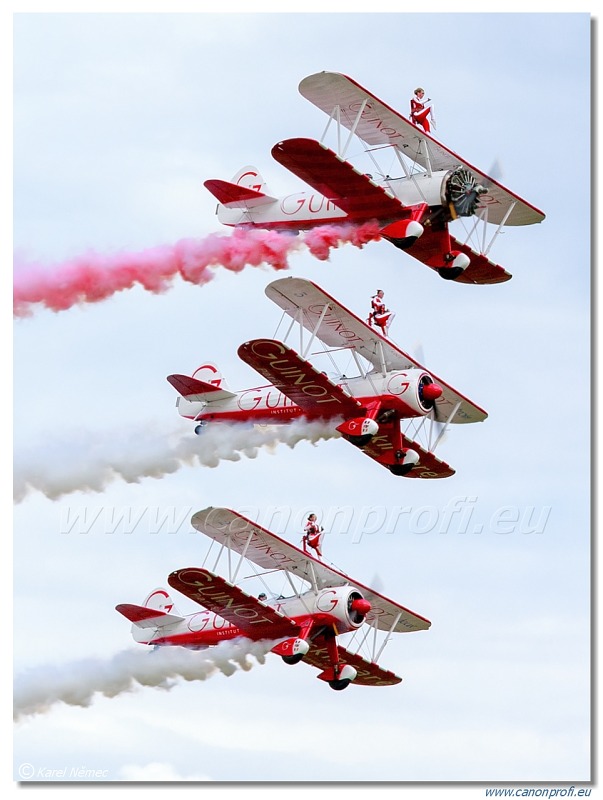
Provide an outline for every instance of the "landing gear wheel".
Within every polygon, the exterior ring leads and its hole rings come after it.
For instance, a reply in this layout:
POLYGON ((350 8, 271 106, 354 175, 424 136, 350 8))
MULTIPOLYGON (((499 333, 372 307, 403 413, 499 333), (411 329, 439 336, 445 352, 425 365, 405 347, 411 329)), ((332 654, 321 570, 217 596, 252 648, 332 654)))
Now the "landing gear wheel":
POLYGON ((304 658, 304 654, 300 653, 292 656, 281 656, 282 660, 289 665, 294 665, 300 662, 304 658))
POLYGON ((329 681, 329 685, 333 690, 338 691, 344 690, 351 683, 350 679, 344 679, 342 680, 335 680, 329 681))
POLYGON ((197 435, 201 435, 204 431, 207 424, 206 422, 202 422, 204 423, 199 423, 194 429, 194 433, 197 435))
POLYGON ((363 447, 367 445, 373 439, 373 434, 367 434, 362 436, 349 436, 348 439, 350 443, 358 447, 363 447))
POLYGON ((389 469, 392 474, 396 476, 404 476, 408 474, 413 468, 414 464, 406 464, 408 465, 400 464, 392 464, 394 465, 389 465, 389 469))
POLYGON ((456 280, 464 271, 464 269, 460 267, 443 267, 436 270, 440 277, 446 280, 456 280))

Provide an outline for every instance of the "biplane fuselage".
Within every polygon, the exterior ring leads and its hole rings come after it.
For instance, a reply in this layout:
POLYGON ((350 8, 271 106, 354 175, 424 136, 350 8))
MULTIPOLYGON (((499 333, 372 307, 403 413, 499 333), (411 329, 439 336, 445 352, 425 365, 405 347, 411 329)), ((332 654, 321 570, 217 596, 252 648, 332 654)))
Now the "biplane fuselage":
MULTIPOLYGON (((301 417, 309 419, 335 419, 345 416, 339 397, 313 379, 312 374, 292 373, 293 366, 287 374, 289 379, 296 381, 302 392, 313 401, 313 408, 302 408, 272 384, 237 391, 234 397, 212 401, 210 394, 207 400, 199 402, 191 402, 182 397, 177 398, 178 411, 183 417, 201 422, 221 422, 285 423, 301 417)), ((337 379, 334 383, 346 394, 358 401, 359 407, 365 410, 377 402, 383 410, 393 411, 401 419, 428 415, 433 407, 433 400, 424 401, 421 396, 421 390, 426 383, 433 384, 433 379, 423 370, 392 371, 386 375, 376 374, 366 378, 360 377, 337 379)))
MULTIPOLYGON (((207 647, 215 645, 222 641, 243 637, 258 640, 272 636, 272 619, 262 613, 262 606, 268 606, 291 621, 301 629, 307 626, 318 628, 322 626, 335 627, 341 635, 361 627, 365 616, 370 610, 370 603, 363 601, 358 592, 348 587, 331 587, 317 591, 311 590, 299 596, 271 598, 259 603, 257 608, 247 607, 238 609, 238 614, 245 619, 245 627, 206 609, 185 617, 180 621, 161 628, 159 632, 143 628, 133 628, 133 638, 139 643, 155 645, 177 645, 191 647, 207 647), (352 605, 356 599, 356 610, 348 611, 348 604, 352 605), (363 615, 358 609, 365 610, 363 615)), ((204 592, 210 594, 214 600, 221 594, 210 586, 205 586, 197 598, 202 601, 204 592)), ((161 606, 165 605, 165 595, 158 595, 162 599, 161 606)), ((290 637, 284 636, 278 644, 290 637)), ((193 579, 198 582, 198 574, 193 579)))
MULTIPOLYGON (((301 191, 278 198, 265 204, 243 208, 232 208, 222 205, 218 206, 218 219, 224 226, 237 227, 251 226, 276 230, 306 230, 324 224, 365 223, 375 218, 374 214, 362 208, 351 209, 347 212, 338 207, 334 201, 316 192, 301 191)), ((384 187, 400 202, 399 208, 389 208, 378 220, 383 227, 396 221, 410 218, 409 208, 422 206, 419 216, 425 222, 433 213, 433 209, 442 209, 442 199, 446 194, 446 183, 451 174, 448 169, 429 174, 422 174, 414 177, 374 181, 372 175, 364 176, 376 186, 384 187)), ((498 203, 494 198, 483 193, 480 199, 480 208, 498 203)), ((453 218, 447 209, 445 217, 448 222, 453 218)))

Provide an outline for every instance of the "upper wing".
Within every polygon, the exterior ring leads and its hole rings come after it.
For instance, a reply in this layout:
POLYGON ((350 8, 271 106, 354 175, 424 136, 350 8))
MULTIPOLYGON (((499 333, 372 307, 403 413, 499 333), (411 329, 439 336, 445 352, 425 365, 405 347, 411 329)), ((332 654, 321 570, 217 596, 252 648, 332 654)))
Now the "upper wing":
POLYGON ((206 570, 192 567, 173 571, 167 579, 170 586, 239 628, 247 635, 256 640, 263 638, 273 639, 292 636, 299 630, 299 626, 287 617, 245 593, 237 587, 230 584, 222 578, 206 570))
POLYGON ((318 560, 236 512, 227 508, 209 507, 193 515, 191 522, 194 528, 265 569, 284 569, 318 587, 349 585, 357 588, 371 603, 371 610, 365 619, 381 630, 390 630, 393 626, 393 632, 408 632, 429 628, 431 623, 425 618, 394 602, 318 560))
POLYGON ((319 416, 355 416, 362 406, 328 378, 324 373, 318 371, 289 347, 275 340, 257 339, 245 343, 239 347, 238 354, 241 359, 251 366, 283 393, 310 415, 319 416))
MULTIPOLYGON (((349 664, 356 668, 358 674, 352 685, 377 686, 385 686, 398 684, 403 680, 391 671, 382 668, 374 662, 370 662, 357 654, 351 653, 342 646, 338 645, 338 650, 340 661, 345 664, 349 664)), ((322 670, 329 670, 332 666, 326 645, 319 641, 314 643, 307 654, 303 657, 303 662, 322 670)))
POLYGON ((348 580, 340 574, 334 575, 333 571, 317 559, 239 514, 227 508, 209 507, 194 514, 191 520, 193 527, 236 553, 238 553, 264 569, 281 569, 286 570, 311 583, 315 583, 318 587, 344 585, 348 580))
POLYGON ((462 166, 470 170, 488 189, 488 193, 481 197, 480 208, 487 208, 487 222, 509 225, 523 225, 541 222, 545 216, 541 211, 463 159, 405 118, 352 79, 342 74, 324 71, 307 77, 300 82, 299 90, 302 95, 320 109, 337 120, 369 145, 392 145, 425 169, 438 170, 447 170, 462 166), (504 219, 511 207, 510 215, 504 219))
POLYGON ((273 147, 272 154, 276 160, 324 196, 332 201, 354 220, 369 220, 375 218, 399 218, 403 210, 402 204, 390 191, 376 184, 369 176, 362 173, 323 144, 310 139, 299 138, 282 141, 273 147))
POLYGON ((444 391, 436 403, 438 417, 445 419, 456 409, 452 422, 463 423, 482 421, 488 416, 486 412, 377 332, 313 282, 300 278, 288 277, 271 282, 265 289, 266 295, 289 315, 328 346, 353 348, 379 371, 385 372, 415 368, 427 371, 444 391))

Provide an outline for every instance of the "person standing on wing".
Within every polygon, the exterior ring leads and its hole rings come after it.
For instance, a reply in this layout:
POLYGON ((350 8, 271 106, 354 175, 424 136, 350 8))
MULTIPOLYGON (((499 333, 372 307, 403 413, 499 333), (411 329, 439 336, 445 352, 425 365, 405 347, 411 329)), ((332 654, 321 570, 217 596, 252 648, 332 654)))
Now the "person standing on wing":
POLYGON ((374 325, 380 328, 384 336, 387 336, 389 328, 396 314, 387 308, 383 299, 384 295, 383 290, 379 289, 371 299, 371 311, 367 321, 370 326, 374 325))
POLYGON ((433 117, 432 103, 430 98, 425 98, 425 93, 423 88, 419 87, 415 89, 413 96, 410 101, 410 107, 411 111, 410 116, 411 121, 416 125, 422 126, 425 132, 429 133, 431 129, 429 118, 431 117, 431 122, 435 129, 435 120, 433 117))
POLYGON ((323 528, 317 524, 317 519, 316 514, 311 513, 308 517, 305 527, 303 539, 303 548, 305 553, 308 553, 308 548, 314 549, 319 557, 322 557, 321 546, 321 541, 323 533, 323 528))

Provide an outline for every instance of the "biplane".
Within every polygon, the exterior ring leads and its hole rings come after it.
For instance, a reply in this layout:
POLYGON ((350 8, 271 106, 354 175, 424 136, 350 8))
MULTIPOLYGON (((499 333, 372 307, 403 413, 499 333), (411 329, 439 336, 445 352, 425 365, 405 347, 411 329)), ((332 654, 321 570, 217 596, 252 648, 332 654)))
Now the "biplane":
POLYGON ((521 226, 542 222, 544 213, 456 154, 349 77, 339 73, 323 71, 304 78, 299 85, 299 93, 330 117, 320 140, 294 138, 278 142, 272 149, 273 158, 314 190, 274 197, 255 166, 242 167, 230 181, 211 179, 203 183, 219 202, 217 215, 223 225, 297 232, 327 224, 378 222, 380 236, 417 259, 446 279, 469 284, 490 284, 508 281, 512 275, 488 258, 491 248, 504 226, 521 226), (361 142, 370 171, 361 170, 345 159, 353 140, 361 142), (461 238, 451 235, 450 223, 464 223, 461 238), (326 145, 327 135, 334 139, 333 149, 326 145), (391 166, 384 169, 381 163, 386 159, 391 166))
POLYGON ((302 661, 320 670, 318 677, 335 690, 343 690, 351 683, 364 686, 385 686, 399 684, 402 679, 376 663, 392 634, 427 630, 431 622, 347 576, 230 509, 210 507, 194 514, 191 521, 194 528, 212 539, 219 551, 213 570, 191 567, 176 570, 167 577, 169 586, 201 606, 202 610, 187 616, 181 616, 167 590, 159 588, 150 593, 142 605, 120 604, 115 609, 132 623, 132 636, 136 642, 157 647, 172 646, 201 649, 241 637, 255 641, 267 640, 272 643, 271 652, 281 656, 285 663, 292 665, 302 661), (286 596, 272 594, 261 600, 244 591, 236 584, 244 563, 250 565, 255 573, 240 580, 257 576, 270 593, 263 573, 257 573, 257 567, 283 578, 291 592, 286 596), (214 574, 221 557, 228 565, 228 578, 214 574), (337 642, 337 637, 349 633, 353 634, 346 648, 337 642), (365 633, 356 641, 363 628, 365 633))
POLYGON ((433 453, 449 425, 479 422, 488 417, 485 411, 428 370, 310 280, 287 277, 272 282, 265 289, 266 294, 291 320, 283 342, 277 339, 260 338, 245 342, 238 349, 238 356, 270 383, 234 393, 225 386, 223 376, 214 364, 205 364, 192 375, 172 374, 166 378, 178 392, 177 407, 181 416, 194 421, 196 434, 202 434, 206 425, 218 422, 244 422, 258 424, 283 424, 299 418, 328 421, 350 443, 395 475, 416 478, 441 478, 453 475, 455 471, 433 453), (318 369, 308 361, 308 357, 324 355, 331 362, 335 353, 343 354, 355 375, 318 369), (298 352, 285 343, 295 325, 299 330, 298 352), (310 352, 315 343, 322 344, 323 351, 310 352))

